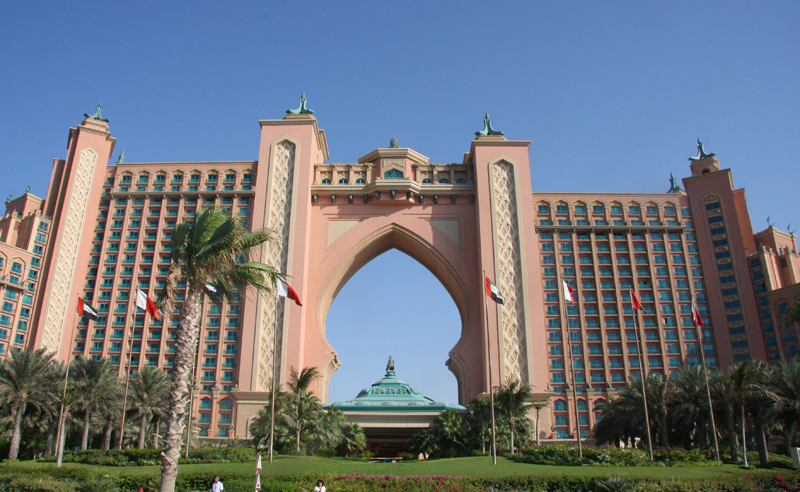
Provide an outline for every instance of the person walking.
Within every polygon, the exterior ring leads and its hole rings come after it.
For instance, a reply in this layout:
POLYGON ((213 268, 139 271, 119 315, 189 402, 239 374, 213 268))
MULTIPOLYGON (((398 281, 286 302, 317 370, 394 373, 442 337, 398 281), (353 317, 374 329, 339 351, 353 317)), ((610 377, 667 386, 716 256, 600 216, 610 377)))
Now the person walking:
POLYGON ((314 489, 314 492, 326 492, 326 488, 324 484, 323 480, 319 479, 314 489))
POLYGON ((218 475, 214 477, 214 480, 211 488, 211 492, 221 492, 224 490, 224 486, 220 479, 220 475, 218 475))

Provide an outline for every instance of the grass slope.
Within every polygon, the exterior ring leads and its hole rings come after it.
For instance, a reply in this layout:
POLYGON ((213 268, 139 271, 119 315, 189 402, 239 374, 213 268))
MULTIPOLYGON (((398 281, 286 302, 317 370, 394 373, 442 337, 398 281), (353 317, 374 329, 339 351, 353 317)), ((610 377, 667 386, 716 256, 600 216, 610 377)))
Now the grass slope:
MULTIPOLYGON (((498 464, 493 466, 489 457, 475 457, 394 463, 370 463, 350 460, 309 457, 278 456, 272 465, 264 461, 262 476, 308 475, 365 474, 403 476, 431 476, 488 477, 565 475, 603 477, 615 474, 637 477, 692 479, 722 478, 733 475, 752 474, 754 470, 746 470, 734 465, 725 465, 713 467, 620 467, 616 468, 537 465, 512 462, 503 458, 498 458, 498 464)), ((202 464, 180 465, 179 472, 192 472, 224 475, 226 472, 255 473, 255 463, 231 463, 227 464, 202 464)), ((159 466, 138 466, 134 467, 94 467, 102 474, 147 475, 156 477, 160 475, 159 466)), ((47 468, 55 465, 29 461, 25 462, 7 463, 1 467, 6 471, 12 472, 16 469, 47 468)), ((92 467, 88 465, 65 463, 65 467, 92 467)), ((791 470, 780 470, 782 475, 796 476, 791 470)))

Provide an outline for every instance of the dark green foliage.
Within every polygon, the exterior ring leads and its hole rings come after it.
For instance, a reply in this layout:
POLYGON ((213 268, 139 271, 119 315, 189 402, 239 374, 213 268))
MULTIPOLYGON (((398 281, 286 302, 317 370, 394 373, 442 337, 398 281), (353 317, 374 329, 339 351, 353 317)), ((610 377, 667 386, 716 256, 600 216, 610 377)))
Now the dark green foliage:
MULTIPOLYGON (((71 462, 107 466, 139 466, 159 464, 161 449, 149 448, 142 449, 136 448, 128 448, 120 450, 89 450, 72 453, 65 453, 63 459, 65 463, 71 462)), ((254 448, 195 448, 190 450, 189 459, 181 458, 180 463, 235 463, 255 461, 257 452, 254 448)), ((55 457, 38 460, 44 462, 55 462, 55 457)))
POLYGON ((692 450, 686 450, 679 448, 659 449, 654 452, 655 462, 650 462, 648 454, 644 451, 637 449, 623 449, 611 447, 599 448, 583 447, 583 460, 580 459, 577 447, 570 445, 559 445, 533 446, 523 449, 521 454, 506 456, 512 460, 518 462, 537 464, 558 465, 629 466, 712 466, 720 464, 712 461, 708 451, 692 450))

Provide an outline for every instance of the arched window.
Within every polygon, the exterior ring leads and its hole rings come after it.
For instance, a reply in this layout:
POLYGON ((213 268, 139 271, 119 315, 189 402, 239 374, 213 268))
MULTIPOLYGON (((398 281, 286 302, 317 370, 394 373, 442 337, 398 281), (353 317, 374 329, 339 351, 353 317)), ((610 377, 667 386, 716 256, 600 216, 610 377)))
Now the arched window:
POLYGON ((324 178, 321 183, 324 184, 331 184, 331 179, 327 178, 324 178))
POLYGON ((363 184, 365 183, 365 179, 363 178, 359 178, 354 182, 357 184, 363 184))
POLYGON ((562 400, 558 400, 554 402, 554 411, 560 412, 562 411, 566 411, 566 403, 562 400))
POLYGON ((347 184, 349 183, 348 179, 344 178, 342 178, 337 182, 340 184, 347 184))
POLYGON ((449 179, 445 178, 441 178, 439 181, 439 184, 448 184, 450 183, 449 179))
POLYGON ((396 169, 393 169, 388 171, 384 174, 384 178, 387 179, 401 179, 404 177, 403 172, 396 169))
POLYGON ((581 411, 586 411, 587 409, 587 404, 585 400, 578 400, 578 410, 581 411))
POLYGON ((204 410, 208 410, 212 409, 212 400, 209 398, 202 398, 200 402, 200 409, 204 410))
POLYGON ((422 182, 424 184, 432 184, 432 180, 429 178, 424 178, 422 182))
POLYGON ((456 184, 467 184, 467 183, 466 179, 462 178, 460 178, 456 180, 456 184))
POLYGON ((219 405, 219 409, 222 410, 232 410, 233 406, 233 404, 232 400, 228 399, 224 399, 220 401, 219 405))

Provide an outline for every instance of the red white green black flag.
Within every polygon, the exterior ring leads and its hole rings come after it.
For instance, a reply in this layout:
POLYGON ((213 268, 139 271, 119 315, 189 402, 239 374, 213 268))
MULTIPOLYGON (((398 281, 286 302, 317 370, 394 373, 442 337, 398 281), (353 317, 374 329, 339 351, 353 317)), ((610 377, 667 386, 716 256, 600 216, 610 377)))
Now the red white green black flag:
POLYGON ((487 296, 491 297, 497 304, 503 304, 503 297, 498 287, 486 276, 485 282, 486 280, 486 290, 487 296))

